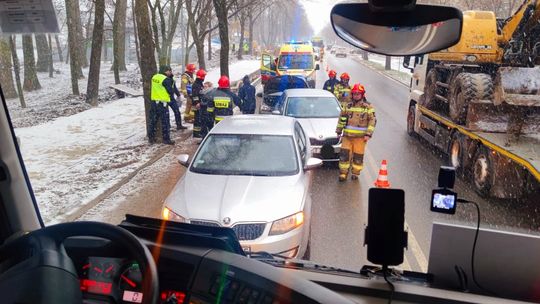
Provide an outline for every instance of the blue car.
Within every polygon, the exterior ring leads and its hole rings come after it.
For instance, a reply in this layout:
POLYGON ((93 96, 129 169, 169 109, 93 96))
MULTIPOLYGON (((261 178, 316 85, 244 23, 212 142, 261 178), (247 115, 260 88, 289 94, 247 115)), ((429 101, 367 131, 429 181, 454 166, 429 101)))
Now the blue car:
POLYGON ((281 76, 277 76, 272 78, 267 81, 263 88, 263 92, 256 95, 263 98, 263 102, 260 109, 259 113, 270 113, 275 110, 279 100, 285 90, 289 89, 300 88, 309 88, 308 82, 305 78, 301 76, 296 76, 285 75, 281 76))

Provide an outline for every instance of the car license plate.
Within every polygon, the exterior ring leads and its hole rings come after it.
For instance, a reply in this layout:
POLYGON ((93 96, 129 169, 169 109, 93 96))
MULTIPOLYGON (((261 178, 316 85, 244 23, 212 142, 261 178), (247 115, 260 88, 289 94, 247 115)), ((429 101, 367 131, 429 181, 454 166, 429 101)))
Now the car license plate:
POLYGON ((312 151, 313 154, 320 154, 321 150, 321 148, 313 148, 312 151))

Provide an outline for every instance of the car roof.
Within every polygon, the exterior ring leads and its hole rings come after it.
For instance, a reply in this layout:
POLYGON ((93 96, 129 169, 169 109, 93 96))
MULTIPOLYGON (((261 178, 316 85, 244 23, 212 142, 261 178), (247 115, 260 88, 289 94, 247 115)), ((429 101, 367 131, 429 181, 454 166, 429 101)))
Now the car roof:
POLYGON ((296 88, 294 89, 288 89, 284 91, 284 95, 285 94, 289 97, 334 97, 336 96, 328 91, 320 89, 304 88, 296 88))
POLYGON ((213 127, 210 134, 249 134, 272 135, 294 135, 294 128, 296 120, 294 118, 280 115, 234 115, 226 118, 213 127))

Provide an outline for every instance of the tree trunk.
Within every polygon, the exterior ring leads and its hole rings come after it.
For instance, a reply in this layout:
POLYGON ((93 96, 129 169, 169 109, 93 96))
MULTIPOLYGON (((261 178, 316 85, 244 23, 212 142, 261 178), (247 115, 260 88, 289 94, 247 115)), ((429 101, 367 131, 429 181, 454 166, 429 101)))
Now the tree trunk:
POLYGON ((12 68, 12 56, 10 48, 9 41, 7 38, 0 38, 0 85, 1 83, 3 93, 5 98, 13 98, 17 97, 17 92, 13 81, 12 68))
MULTIPOLYGON (((74 15, 75 19, 74 19, 76 26, 76 31, 78 43, 77 52, 79 59, 81 69, 80 73, 80 77, 83 78, 82 67, 88 67, 87 50, 87 40, 84 38, 83 33, 81 20, 80 7, 79 0, 65 0, 68 1, 73 2, 74 10, 74 15)), ((90 14, 91 16, 91 11, 90 14)))
POLYGON ((197 37, 196 39, 194 36, 195 41, 195 45, 196 49, 198 62, 200 70, 201 69, 206 69, 205 62, 204 43, 204 38, 197 37))
POLYGON ((60 36, 56 35, 55 36, 56 45, 59 59, 60 62, 63 62, 63 54, 60 42, 59 37, 60 36))
POLYGON ((391 56, 385 56, 385 70, 391 70, 391 56))
POLYGON ((140 50, 138 40, 138 32, 136 23, 135 10, 134 0, 131 0, 132 17, 134 34, 134 40, 136 52, 137 60, 137 62, 139 66, 139 68, 141 67, 140 62, 140 50))
POLYGON ((364 60, 368 60, 368 52, 366 51, 361 51, 362 53, 362 59, 364 60))
MULTIPOLYGON (((149 127, 150 117, 150 103, 152 102, 150 98, 151 88, 151 79, 157 70, 155 59, 155 51, 154 42, 152 38, 152 31, 150 27, 150 21, 147 4, 147 0, 135 0, 134 14, 136 17, 136 21, 140 46, 140 56, 141 54, 140 67, 141 74, 143 81, 143 89, 145 104, 146 123, 147 135, 149 135, 150 125, 149 127)), ((156 138, 161 138, 160 134, 156 134, 156 138)))
POLYGON ((92 39, 92 43, 88 81, 86 97, 86 102, 94 106, 96 106, 98 102, 99 88, 99 80, 103 37, 105 4, 105 0, 95 0, 95 15, 92 39))
POLYGON ((12 35, 11 37, 10 35, 10 45, 13 62, 14 71, 15 75, 17 90, 22 108, 26 108, 26 104, 24 99, 24 95, 21 83, 20 74, 20 66, 18 58, 16 51, 15 42, 12 35))
POLYGON ((249 51, 249 55, 253 56, 253 45, 254 21, 253 14, 250 10, 249 15, 249 35, 248 39, 249 51))
POLYGON ((24 77, 23 88, 27 91, 31 91, 41 89, 41 86, 37 77, 35 66, 34 50, 33 43, 31 35, 24 35, 22 40, 23 44, 24 64, 24 77))
POLYGON ((72 91, 73 95, 80 95, 78 84, 78 80, 80 76, 81 68, 79 60, 80 60, 79 52, 79 43, 77 31, 77 27, 75 19, 77 19, 76 12, 74 7, 74 3, 79 1, 65 0, 66 10, 66 21, 68 29, 68 47, 67 60, 68 58, 70 63, 71 81, 72 91))
POLYGON ((241 13, 240 16, 239 21, 240 19, 240 37, 239 44, 238 48, 237 59, 240 60, 242 59, 242 55, 244 50, 243 46, 244 42, 245 21, 245 14, 241 13))
MULTIPOLYGON (((115 83, 117 77, 116 75, 119 70, 123 71, 127 71, 125 60, 125 28, 126 18, 127 4, 127 0, 117 0, 115 8, 113 26, 113 70, 116 66, 118 71, 116 71, 115 72, 115 83)), ((118 81, 119 84, 119 78, 118 81)))
POLYGON ((36 71, 39 72, 47 72, 49 67, 49 57, 50 59, 49 50, 47 39, 45 34, 37 34, 35 35, 37 54, 37 58, 36 71))
POLYGON ((184 48, 184 67, 186 67, 189 62, 189 58, 191 47, 189 47, 190 25, 189 27, 190 19, 190 18, 188 15, 188 22, 187 20, 188 26, 186 26, 186 38, 184 48))
POLYGON ((208 43, 208 58, 207 58, 210 62, 212 59, 212 46, 211 48, 212 31, 210 30, 212 27, 212 25, 211 18, 209 18, 208 26, 209 30, 207 39, 208 43))
POLYGON ((221 43, 220 56, 220 71, 221 75, 229 76, 229 48, 228 25, 228 16, 226 0, 213 0, 214 5, 219 26, 219 34, 221 43))
POLYGON ((48 41, 49 59, 48 61, 49 63, 48 69, 49 73, 49 78, 53 78, 54 69, 53 64, 53 53, 52 42, 52 38, 50 34, 48 36, 48 41))

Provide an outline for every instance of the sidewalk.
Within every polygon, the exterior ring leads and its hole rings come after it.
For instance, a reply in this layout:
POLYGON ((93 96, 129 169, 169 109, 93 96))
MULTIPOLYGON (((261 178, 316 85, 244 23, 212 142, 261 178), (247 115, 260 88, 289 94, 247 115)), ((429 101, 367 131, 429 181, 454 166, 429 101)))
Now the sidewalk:
POLYGON ((401 66, 402 62, 402 58, 398 57, 392 57, 391 70, 385 70, 385 59, 383 56, 379 56, 371 54, 370 53, 367 61, 362 59, 361 55, 352 55, 352 58, 356 61, 386 76, 391 78, 396 81, 408 87, 410 84, 412 73, 406 69, 401 66))
MULTIPOLYGON (((121 99, 69 116, 61 117, 43 124, 30 127, 14 129, 20 140, 21 151, 44 222, 50 224, 80 217, 84 211, 93 207, 88 204, 99 204, 99 198, 110 189, 117 186, 150 162, 155 162, 174 147, 163 145, 148 145, 145 137, 146 133, 143 97, 121 99)), ((230 69, 238 71, 231 80, 237 81, 245 74, 253 73, 253 63, 236 62, 230 69)), ((182 131, 171 131, 171 137, 177 141, 176 146, 182 146, 191 134, 190 130, 182 131)), ((171 125, 174 125, 174 116, 171 111, 171 125)), ((212 73, 220 74, 215 69, 212 73)), ((191 129, 193 125, 186 124, 191 129)))

